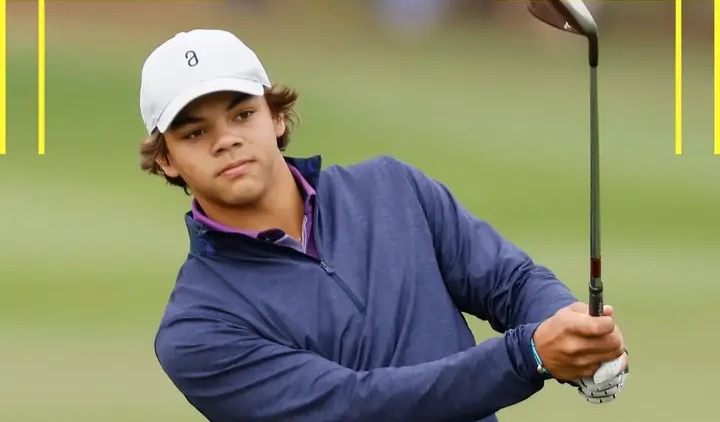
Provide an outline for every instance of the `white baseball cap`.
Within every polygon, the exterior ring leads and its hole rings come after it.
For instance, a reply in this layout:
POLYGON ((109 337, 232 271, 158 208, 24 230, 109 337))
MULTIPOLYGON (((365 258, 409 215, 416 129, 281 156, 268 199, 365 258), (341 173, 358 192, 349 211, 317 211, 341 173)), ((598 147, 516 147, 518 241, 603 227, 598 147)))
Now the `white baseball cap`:
POLYGON ((198 29, 179 33, 155 49, 147 58, 142 69, 140 96, 140 104, 141 114, 149 134, 156 129, 163 134, 180 111, 192 101, 204 95, 215 92, 226 91, 246 93, 252 95, 263 95, 265 87, 270 87, 270 82, 265 70, 255 53, 233 34, 222 30, 198 29))

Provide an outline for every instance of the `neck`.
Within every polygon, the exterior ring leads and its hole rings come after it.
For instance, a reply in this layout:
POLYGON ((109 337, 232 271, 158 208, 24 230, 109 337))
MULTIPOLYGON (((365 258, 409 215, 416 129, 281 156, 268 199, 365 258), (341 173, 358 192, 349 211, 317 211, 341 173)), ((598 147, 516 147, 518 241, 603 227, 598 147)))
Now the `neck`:
POLYGON ((260 201, 249 206, 231 207, 224 206, 197 198, 198 203, 209 218, 223 225, 237 230, 259 232, 271 229, 280 229, 290 236, 299 240, 302 235, 302 224, 304 213, 304 206, 301 193, 288 167, 284 166, 276 178, 275 182, 260 201))

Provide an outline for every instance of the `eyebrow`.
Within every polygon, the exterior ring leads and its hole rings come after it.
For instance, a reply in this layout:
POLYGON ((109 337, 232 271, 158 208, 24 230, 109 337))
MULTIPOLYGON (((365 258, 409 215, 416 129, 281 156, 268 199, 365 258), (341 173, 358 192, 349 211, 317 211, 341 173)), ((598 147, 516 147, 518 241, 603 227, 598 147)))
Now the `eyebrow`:
MULTIPOLYGON (((183 126, 198 123, 204 119, 198 117, 187 114, 181 112, 172 122, 170 126, 171 129, 177 129, 183 126)), ((254 97, 251 94, 241 93, 234 97, 227 105, 226 110, 229 111, 254 97)))

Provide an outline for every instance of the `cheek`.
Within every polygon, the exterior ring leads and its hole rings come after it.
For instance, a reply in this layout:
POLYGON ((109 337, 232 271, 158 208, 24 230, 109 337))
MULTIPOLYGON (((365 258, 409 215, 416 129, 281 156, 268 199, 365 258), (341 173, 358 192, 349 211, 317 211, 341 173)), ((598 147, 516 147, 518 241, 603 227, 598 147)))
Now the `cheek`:
POLYGON ((171 158, 173 158, 173 165, 183 179, 189 184, 193 184, 193 181, 202 181, 208 177, 209 169, 212 168, 206 156, 207 152, 198 148, 187 145, 183 145, 183 147, 177 149, 174 155, 171 151, 171 158))
POLYGON ((260 120, 252 127, 252 135, 247 137, 248 141, 255 143, 259 149, 270 150, 276 147, 277 141, 275 122, 270 118, 260 120))

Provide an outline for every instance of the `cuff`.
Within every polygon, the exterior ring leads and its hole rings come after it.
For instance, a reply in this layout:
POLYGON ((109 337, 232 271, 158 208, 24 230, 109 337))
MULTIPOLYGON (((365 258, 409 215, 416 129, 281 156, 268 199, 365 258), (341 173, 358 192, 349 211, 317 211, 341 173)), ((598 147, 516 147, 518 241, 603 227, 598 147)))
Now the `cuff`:
POLYGON ((517 338, 520 355, 522 358, 522 362, 519 366, 523 376, 529 381, 533 383, 542 385, 545 380, 552 378, 548 373, 544 373, 539 370, 542 366, 542 362, 535 351, 533 336, 540 323, 522 325, 517 328, 517 338))

